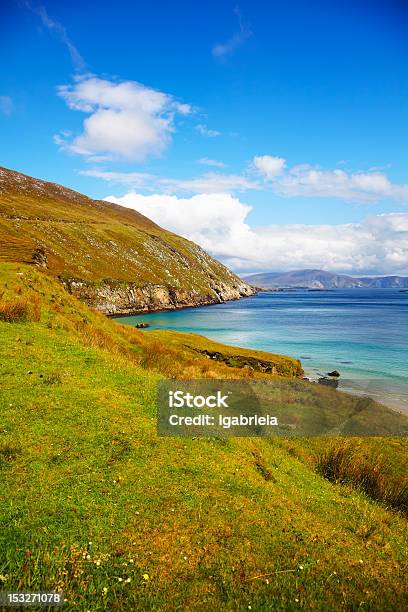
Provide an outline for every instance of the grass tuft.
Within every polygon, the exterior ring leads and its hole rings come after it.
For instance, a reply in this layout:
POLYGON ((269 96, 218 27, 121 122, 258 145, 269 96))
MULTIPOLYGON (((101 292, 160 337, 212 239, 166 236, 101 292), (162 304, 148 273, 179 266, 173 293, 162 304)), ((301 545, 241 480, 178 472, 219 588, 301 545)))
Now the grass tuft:
POLYGON ((56 371, 51 373, 43 379, 43 383, 47 385, 61 384, 62 382, 62 374, 58 371, 56 371))
POLYGON ((18 444, 13 444, 9 442, 4 442, 0 444, 0 468, 12 462, 22 453, 22 447, 18 444))
POLYGON ((332 482, 348 484, 365 492, 371 499, 383 503, 389 507, 400 512, 408 517, 408 479, 404 477, 390 477, 390 468, 385 457, 377 452, 369 455, 360 454, 353 444, 348 442, 337 443, 324 450, 318 457, 317 466, 317 472, 332 482))
POLYGON ((36 322, 40 320, 41 314, 41 301, 38 295, 34 295, 30 301, 24 298, 19 298, 4 300, 5 299, 0 300, 0 320, 9 323, 17 322, 16 323, 29 321, 36 322))
POLYGON ((29 309, 27 300, 23 299, 13 299, 9 300, 2 300, 0 303, 0 320, 10 323, 15 322, 23 322, 27 320, 29 313, 29 309))

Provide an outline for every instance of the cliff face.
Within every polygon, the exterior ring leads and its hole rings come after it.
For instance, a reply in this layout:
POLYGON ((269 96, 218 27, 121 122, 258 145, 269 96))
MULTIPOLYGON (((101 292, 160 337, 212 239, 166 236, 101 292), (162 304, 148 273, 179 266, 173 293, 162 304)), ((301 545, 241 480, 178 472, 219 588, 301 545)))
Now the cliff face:
POLYGON ((255 290, 192 242, 160 227, 136 211, 107 202, 94 200, 64 187, 34 178, 0 167, 0 261, 30 263, 40 268, 46 273, 61 279, 70 292, 106 314, 115 315, 217 303, 254 294, 255 290))
POLYGON ((110 316, 128 315, 165 309, 170 310, 187 307, 220 303, 230 300, 234 300, 255 294, 255 290, 244 283, 239 283, 233 286, 229 286, 223 283, 213 283, 212 287, 213 293, 204 294, 197 291, 188 291, 160 285, 147 285, 140 287, 133 283, 126 284, 110 281, 97 284, 71 279, 64 279, 63 283, 70 293, 74 295, 91 306, 110 316))

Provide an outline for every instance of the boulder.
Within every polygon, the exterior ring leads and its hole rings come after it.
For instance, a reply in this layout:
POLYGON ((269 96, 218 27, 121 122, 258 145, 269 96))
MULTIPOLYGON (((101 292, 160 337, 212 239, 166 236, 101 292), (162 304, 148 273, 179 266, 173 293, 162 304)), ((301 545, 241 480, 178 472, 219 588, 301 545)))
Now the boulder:
POLYGON ((335 389, 338 387, 339 381, 335 378, 334 378, 323 377, 318 379, 318 383, 323 385, 331 387, 335 389))
POLYGON ((32 263, 37 266, 40 267, 47 268, 48 266, 48 256, 45 250, 42 246, 40 246, 33 252, 32 257, 32 263))

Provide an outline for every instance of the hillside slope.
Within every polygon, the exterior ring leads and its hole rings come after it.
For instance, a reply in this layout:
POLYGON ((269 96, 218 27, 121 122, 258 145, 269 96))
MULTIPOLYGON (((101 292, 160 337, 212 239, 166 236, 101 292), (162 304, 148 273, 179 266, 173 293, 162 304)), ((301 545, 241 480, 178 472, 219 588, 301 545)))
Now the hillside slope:
POLYGON ((71 292, 107 314, 125 314, 142 311, 215 303, 254 294, 254 290, 195 244, 160 227, 139 213, 108 202, 94 200, 61 186, 36 179, 4 168, 0 168, 0 261, 34 263, 52 275, 60 277, 71 292))
MULTIPOLYGON (((113 322, 65 293, 60 283, 29 265, 1 264, 0 269, 0 480, 0 577, 3 591, 63 591, 67 601, 63 610, 193 610, 354 610, 402 611, 406 608, 408 535, 405 517, 351 483, 333 483, 318 472, 320 452, 339 443, 335 440, 243 438, 217 439, 159 438, 156 432, 155 386, 161 376, 234 378, 263 375, 197 355, 201 339, 187 334, 147 333, 113 322)), ((391 485, 405 493, 398 506, 406 505, 406 439, 352 439, 354 465, 374 453, 375 465, 363 474, 374 483, 383 476, 387 492, 391 485), (391 462, 387 472, 377 454, 391 462)), ((323 415, 333 394, 329 389, 296 380, 296 386, 281 397, 283 402, 298 403, 297 388, 312 388, 311 401, 323 415)), ((333 412, 360 406, 360 400, 338 393, 333 412)))
POLYGON ((354 277, 342 274, 337 274, 322 270, 306 269, 302 270, 291 271, 284 273, 261 273, 244 276, 244 280, 258 287, 268 288, 285 287, 305 287, 318 289, 321 288, 329 289, 336 288, 408 288, 408 277, 396 276, 366 277, 354 277))

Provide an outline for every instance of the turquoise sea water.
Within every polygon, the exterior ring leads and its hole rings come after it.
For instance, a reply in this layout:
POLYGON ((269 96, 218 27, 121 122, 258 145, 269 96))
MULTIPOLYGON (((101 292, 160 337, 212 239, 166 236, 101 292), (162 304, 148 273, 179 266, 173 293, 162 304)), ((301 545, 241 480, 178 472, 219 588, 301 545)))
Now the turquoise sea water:
POLYGON ((131 324, 143 321, 149 323, 152 329, 173 329, 178 331, 199 333, 220 342, 294 356, 300 359, 307 375, 313 378, 337 368, 341 374, 340 387, 346 390, 371 396, 391 406, 408 412, 408 293, 403 293, 396 289, 353 289, 322 292, 304 291, 263 292, 253 297, 217 305, 154 313, 120 318, 121 322, 131 324))

